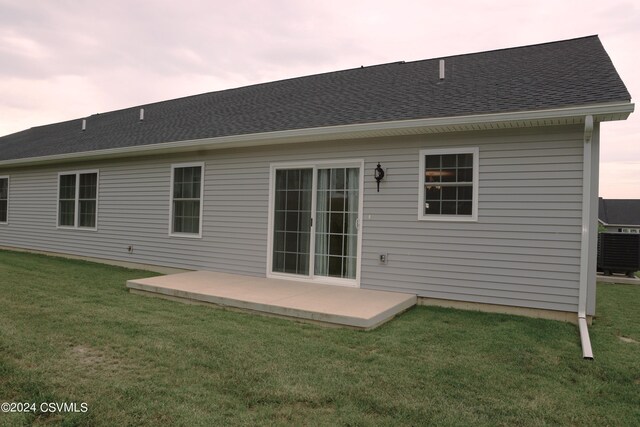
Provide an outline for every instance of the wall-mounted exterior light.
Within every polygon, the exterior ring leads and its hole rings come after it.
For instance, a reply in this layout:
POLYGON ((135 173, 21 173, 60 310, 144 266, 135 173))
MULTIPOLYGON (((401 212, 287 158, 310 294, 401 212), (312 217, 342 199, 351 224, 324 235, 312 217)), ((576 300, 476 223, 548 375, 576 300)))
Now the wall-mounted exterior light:
POLYGON ((384 177, 385 173, 383 169, 382 168, 380 163, 378 163, 374 173, 374 177, 377 183, 377 190, 379 193, 379 188, 380 182, 384 177))

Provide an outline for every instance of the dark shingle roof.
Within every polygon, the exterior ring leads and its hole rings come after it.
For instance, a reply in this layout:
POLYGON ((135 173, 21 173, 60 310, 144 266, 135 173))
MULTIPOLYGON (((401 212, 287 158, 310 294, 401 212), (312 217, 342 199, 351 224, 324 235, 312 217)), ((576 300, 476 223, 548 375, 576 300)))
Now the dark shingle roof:
POLYGON ((640 226, 640 199, 607 199, 599 198, 599 220, 606 224, 617 225, 623 225, 640 226))
POLYGON ((5 160, 215 137, 348 124, 546 109, 630 100, 629 94, 597 36, 529 46, 446 57, 446 80, 439 81, 439 59, 394 63, 327 73, 208 93, 94 115, 87 118, 87 131, 81 132, 81 119, 37 127, 0 138, 0 160, 5 160), (138 116, 140 107, 145 108, 145 121, 139 122, 138 116))

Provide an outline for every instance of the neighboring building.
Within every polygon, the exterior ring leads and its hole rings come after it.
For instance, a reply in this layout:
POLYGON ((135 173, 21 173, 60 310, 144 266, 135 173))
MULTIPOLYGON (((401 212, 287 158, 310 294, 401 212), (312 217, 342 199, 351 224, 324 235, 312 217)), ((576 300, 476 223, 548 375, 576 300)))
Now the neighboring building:
POLYGON ((0 138, 0 237, 0 245, 181 268, 210 270, 418 294, 424 302, 441 303, 461 302, 520 308, 521 312, 587 316, 595 313, 595 297, 599 132, 601 122, 626 119, 634 109, 628 92, 596 35, 571 40, 421 61, 384 64, 220 91, 99 114, 80 119, 33 128, 0 138), (374 172, 379 162, 385 173, 378 192, 374 172))
POLYGON ((599 222, 604 229, 608 232, 640 233, 640 199, 607 199, 599 198, 599 222))

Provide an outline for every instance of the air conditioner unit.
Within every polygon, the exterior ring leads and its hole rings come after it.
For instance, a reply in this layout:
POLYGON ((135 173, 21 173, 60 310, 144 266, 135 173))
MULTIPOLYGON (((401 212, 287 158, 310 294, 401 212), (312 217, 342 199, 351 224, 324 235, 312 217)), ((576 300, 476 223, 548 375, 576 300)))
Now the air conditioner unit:
POLYGON ((640 234, 624 233, 608 233, 599 233, 598 238, 598 259, 597 263, 598 269, 603 271, 607 275, 614 273, 624 273, 630 277, 634 277, 634 272, 640 271, 640 234))

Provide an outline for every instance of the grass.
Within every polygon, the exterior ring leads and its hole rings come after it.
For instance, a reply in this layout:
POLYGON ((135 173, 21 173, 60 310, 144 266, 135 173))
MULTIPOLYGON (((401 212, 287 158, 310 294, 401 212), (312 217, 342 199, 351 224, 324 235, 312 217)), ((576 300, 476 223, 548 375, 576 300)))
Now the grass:
POLYGON ((266 424, 327 425, 637 425, 640 415, 640 287, 625 285, 600 285, 598 289, 598 319, 590 330, 596 361, 582 361, 577 327, 562 322, 418 306, 377 330, 366 332, 321 327, 284 320, 179 303, 129 294, 123 285, 127 279, 148 276, 152 273, 38 255, 0 251, 0 402, 87 402, 89 410, 85 413, 0 414, 0 425, 261 425, 266 424))

